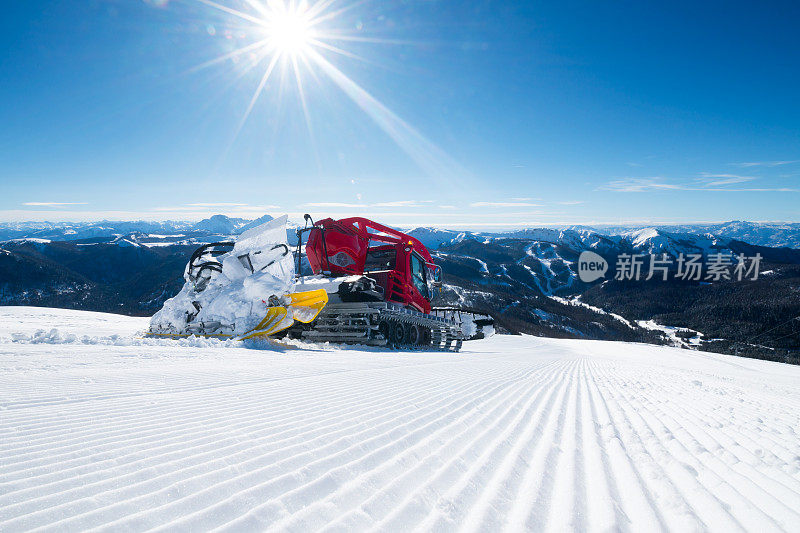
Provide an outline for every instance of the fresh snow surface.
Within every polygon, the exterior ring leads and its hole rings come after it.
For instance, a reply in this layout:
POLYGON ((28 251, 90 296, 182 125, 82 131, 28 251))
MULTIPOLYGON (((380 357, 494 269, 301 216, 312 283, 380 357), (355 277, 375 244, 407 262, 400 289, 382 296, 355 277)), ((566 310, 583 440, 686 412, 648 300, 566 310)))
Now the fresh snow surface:
POLYGON ((702 341, 703 334, 688 328, 683 328, 672 326, 661 325, 652 320, 645 321, 641 320, 636 322, 640 327, 651 330, 660 331, 668 337, 674 346, 698 347, 702 341), (681 337, 679 334, 691 334, 691 336, 686 338, 681 337))
POLYGON ((564 305, 570 305, 582 307, 593 311, 597 313, 609 316, 631 328, 635 327, 631 323, 631 322, 620 315, 609 312, 601 308, 587 304, 581 301, 579 296, 572 297, 571 299, 555 296, 549 296, 549 298, 564 305))
POLYGON ((465 343, 462 353, 411 353, 298 344, 287 347, 210 341, 192 343, 137 339, 148 320, 61 310, 0 307, 0 531, 45 530, 55 531, 228 530, 445 530, 800 531, 800 367, 672 348, 610 342, 503 336, 465 343), (51 344, 35 342, 57 328, 51 344))

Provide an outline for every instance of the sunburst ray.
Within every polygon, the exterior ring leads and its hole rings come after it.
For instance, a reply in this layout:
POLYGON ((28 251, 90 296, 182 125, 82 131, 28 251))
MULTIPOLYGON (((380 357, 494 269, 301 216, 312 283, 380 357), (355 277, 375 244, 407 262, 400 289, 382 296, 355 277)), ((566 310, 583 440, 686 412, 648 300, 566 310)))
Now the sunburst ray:
POLYGON ((255 41, 195 67, 193 71, 204 69, 249 53, 258 55, 267 66, 234 132, 232 143, 237 139, 278 67, 280 75, 276 105, 277 113, 281 112, 283 97, 290 88, 287 83, 289 77, 297 96, 317 163, 320 167, 311 112, 312 103, 303 80, 303 73, 309 73, 317 83, 321 82, 316 73, 321 73, 337 87, 351 100, 401 148, 414 162, 430 176, 443 179, 464 173, 457 163, 420 132, 402 119, 366 90, 346 75, 323 55, 331 54, 368 63, 373 62, 337 44, 346 42, 395 45, 420 44, 417 42, 360 35, 338 23, 347 14, 364 4, 369 0, 354 0, 348 3, 335 0, 320 0, 313 2, 302 0, 242 0, 249 12, 239 10, 214 0, 195 0, 209 7, 252 25, 247 30, 255 41))

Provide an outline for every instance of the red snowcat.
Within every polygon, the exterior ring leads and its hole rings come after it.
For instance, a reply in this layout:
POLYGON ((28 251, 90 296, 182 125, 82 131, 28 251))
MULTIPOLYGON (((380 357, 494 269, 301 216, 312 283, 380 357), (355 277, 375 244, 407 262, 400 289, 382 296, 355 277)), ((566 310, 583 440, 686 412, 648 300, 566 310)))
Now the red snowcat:
POLYGON ((465 337, 459 311, 452 309, 432 309, 431 300, 441 286, 441 268, 436 265, 426 247, 416 238, 365 218, 354 217, 335 220, 328 218, 315 222, 306 214, 306 227, 298 230, 297 273, 303 270, 303 243, 308 233, 305 255, 313 275, 299 278, 298 285, 324 286, 329 298, 328 303, 313 323, 306 324, 298 323, 288 330, 289 335, 315 341, 375 345, 385 345, 458 351, 465 337))
POLYGON ((458 351, 466 338, 478 338, 493 331, 491 317, 453 308, 432 308, 431 301, 441 286, 441 271, 421 242, 406 234, 364 218, 325 219, 315 223, 307 214, 305 227, 297 230, 297 253, 292 257, 287 241, 286 216, 249 229, 230 242, 213 242, 200 247, 191 257, 184 273, 185 284, 179 293, 165 302, 163 307, 151 319, 148 335, 164 337, 200 336, 243 340, 256 338, 289 336, 312 341, 453 351, 458 351))

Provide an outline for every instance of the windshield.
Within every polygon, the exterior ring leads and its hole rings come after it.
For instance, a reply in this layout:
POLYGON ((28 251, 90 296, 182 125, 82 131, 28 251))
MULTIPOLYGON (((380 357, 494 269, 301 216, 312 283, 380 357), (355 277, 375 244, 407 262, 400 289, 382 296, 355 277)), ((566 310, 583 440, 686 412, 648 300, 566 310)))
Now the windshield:
POLYGON ((414 285, 423 297, 429 298, 428 289, 426 279, 426 264, 417 254, 411 254, 411 273, 412 281, 414 285))

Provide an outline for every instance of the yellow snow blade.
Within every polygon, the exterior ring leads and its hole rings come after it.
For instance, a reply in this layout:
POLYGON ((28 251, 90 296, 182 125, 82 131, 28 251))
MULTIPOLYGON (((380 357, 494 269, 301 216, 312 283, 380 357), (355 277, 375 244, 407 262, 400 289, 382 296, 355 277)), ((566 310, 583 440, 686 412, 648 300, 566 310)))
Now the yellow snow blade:
POLYGON ((294 319, 304 323, 310 323, 315 319, 328 302, 328 297, 327 292, 323 289, 309 291, 292 293, 288 294, 290 299, 289 310, 294 319))
POLYGON ((266 316, 257 326, 240 337, 239 340, 243 340, 263 336, 269 336, 288 328, 293 324, 294 320, 291 316, 288 316, 288 310, 284 307, 268 307, 266 316))

